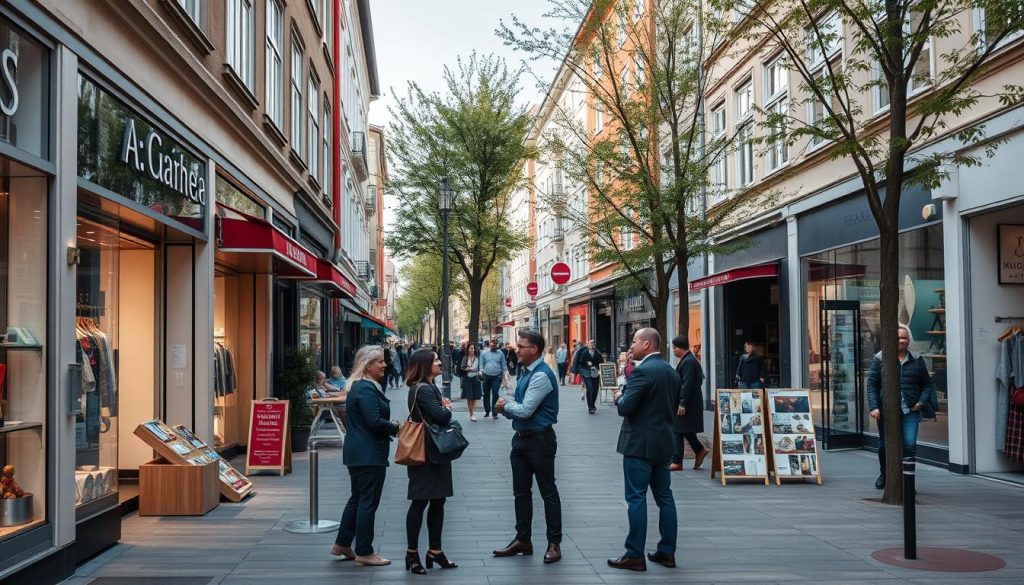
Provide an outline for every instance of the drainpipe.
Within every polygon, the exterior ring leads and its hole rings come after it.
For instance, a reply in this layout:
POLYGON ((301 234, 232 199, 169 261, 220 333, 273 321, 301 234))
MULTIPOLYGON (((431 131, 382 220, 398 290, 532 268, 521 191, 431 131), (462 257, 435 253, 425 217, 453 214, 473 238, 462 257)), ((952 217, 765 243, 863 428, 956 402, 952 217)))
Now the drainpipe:
MULTIPOLYGON (((332 134, 332 156, 335 160, 331 161, 332 177, 331 176, 335 226, 336 228, 334 242, 336 251, 341 249, 341 227, 342 223, 341 208, 342 175, 341 170, 341 113, 342 109, 340 84, 346 75, 340 74, 335 77, 333 85, 332 134)), ((342 6, 342 0, 333 0, 333 20, 332 24, 333 58, 336 71, 340 72, 341 60, 341 41, 340 26, 342 6)))

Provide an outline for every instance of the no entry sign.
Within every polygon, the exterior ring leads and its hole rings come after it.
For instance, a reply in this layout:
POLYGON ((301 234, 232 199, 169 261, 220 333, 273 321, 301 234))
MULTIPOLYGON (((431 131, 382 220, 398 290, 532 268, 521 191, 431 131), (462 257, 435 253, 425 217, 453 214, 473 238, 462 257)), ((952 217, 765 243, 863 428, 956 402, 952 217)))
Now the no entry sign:
POLYGON ((571 270, 568 264, 562 262, 558 262, 553 265, 550 273, 552 281, 557 285, 562 285, 568 282, 571 277, 571 270))
POLYGON ((511 297, 507 297, 504 299, 504 303, 505 307, 511 307, 512 305, 512 299, 511 297))
POLYGON ((538 284, 535 282, 529 282, 526 287, 526 290, 529 295, 534 296, 538 293, 538 284))

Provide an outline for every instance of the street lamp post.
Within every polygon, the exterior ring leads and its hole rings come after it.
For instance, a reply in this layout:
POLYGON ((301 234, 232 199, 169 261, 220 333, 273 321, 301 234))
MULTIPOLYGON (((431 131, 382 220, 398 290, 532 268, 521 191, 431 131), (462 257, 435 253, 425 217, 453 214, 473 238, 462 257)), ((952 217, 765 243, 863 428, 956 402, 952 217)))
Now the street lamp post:
POLYGON ((442 392, 445 397, 451 398, 452 367, 449 334, 449 319, 450 315, 449 306, 449 238, 448 219, 454 197, 454 192, 447 177, 443 177, 439 185, 438 192, 438 206, 442 221, 443 250, 442 261, 442 307, 443 313, 442 320, 443 334, 442 361, 443 365, 442 378, 442 392))

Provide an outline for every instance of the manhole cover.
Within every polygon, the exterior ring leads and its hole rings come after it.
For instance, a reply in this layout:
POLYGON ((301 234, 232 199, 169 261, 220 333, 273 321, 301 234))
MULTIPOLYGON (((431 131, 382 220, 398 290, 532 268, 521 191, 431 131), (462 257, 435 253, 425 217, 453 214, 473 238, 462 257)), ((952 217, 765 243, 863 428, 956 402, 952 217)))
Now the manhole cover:
POLYGON ((927 547, 917 549, 917 560, 908 560, 903 557, 904 549, 900 547, 880 550, 872 553, 872 558, 882 563, 898 567, 928 571, 949 572, 981 572, 998 570, 1005 566, 1006 562, 999 558, 985 553, 960 549, 927 547))
POLYGON ((190 576, 186 577, 182 576, 178 577, 170 576, 172 577, 99 577, 89 582, 88 585, 208 585, 214 577, 200 577, 190 576))

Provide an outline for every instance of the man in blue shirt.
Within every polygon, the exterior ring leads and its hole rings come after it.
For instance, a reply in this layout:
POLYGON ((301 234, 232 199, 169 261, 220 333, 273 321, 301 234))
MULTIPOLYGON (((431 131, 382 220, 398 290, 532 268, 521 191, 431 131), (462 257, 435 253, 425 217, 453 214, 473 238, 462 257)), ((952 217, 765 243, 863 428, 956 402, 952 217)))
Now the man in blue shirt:
POLYGON ((504 399, 499 399, 494 409, 513 421, 514 434, 510 456, 515 501, 516 537, 506 548, 493 551, 495 557, 533 554, 532 536, 532 487, 535 476, 544 504, 548 546, 544 559, 545 564, 561 560, 560 544, 562 539, 562 527, 560 497, 555 483, 554 464, 558 443, 552 426, 557 422, 558 408, 558 385, 555 375, 542 358, 546 341, 538 331, 524 330, 518 333, 517 353, 523 372, 518 381, 514 401, 506 403, 504 399))
POLYGON ((506 357, 498 348, 498 343, 496 339, 490 339, 489 348, 481 353, 479 360, 481 372, 482 394, 484 404, 485 418, 492 415, 495 420, 499 414, 493 408, 500 396, 500 388, 505 368, 506 357))

